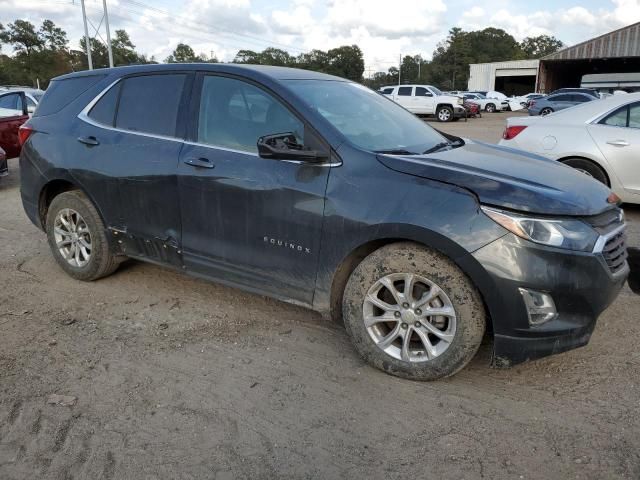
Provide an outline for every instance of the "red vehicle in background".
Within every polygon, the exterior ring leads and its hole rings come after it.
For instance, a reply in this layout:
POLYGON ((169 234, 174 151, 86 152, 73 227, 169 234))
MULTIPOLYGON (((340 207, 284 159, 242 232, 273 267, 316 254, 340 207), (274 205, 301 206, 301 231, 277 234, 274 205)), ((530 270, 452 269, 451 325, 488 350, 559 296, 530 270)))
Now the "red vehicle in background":
POLYGON ((0 177, 2 177, 8 175, 7 157, 3 149, 1 147, 0 150, 0 177))
POLYGON ((465 109, 467 113, 467 117, 471 117, 473 118, 482 116, 481 113, 480 105, 474 102, 468 100, 464 100, 463 106, 465 109))
MULTIPOLYGON (((21 149, 21 144, 19 138, 19 129, 29 118, 26 99, 23 92, 10 91, 12 92, 0 93, 0 149, 4 150, 7 158, 13 158, 19 156, 21 149)), ((2 163, 6 164, 6 159, 5 162, 0 161, 0 175, 2 175, 2 163)))

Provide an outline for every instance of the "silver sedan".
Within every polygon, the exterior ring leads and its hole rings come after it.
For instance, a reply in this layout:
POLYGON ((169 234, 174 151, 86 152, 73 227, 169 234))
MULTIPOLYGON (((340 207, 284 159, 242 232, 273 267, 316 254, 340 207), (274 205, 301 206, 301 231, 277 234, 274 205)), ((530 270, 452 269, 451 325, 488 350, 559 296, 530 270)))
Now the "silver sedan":
POLYGON ((601 100, 596 100, 541 117, 515 117, 507 119, 507 126, 499 144, 532 152, 564 163, 608 185, 626 203, 640 203, 640 93, 617 95, 601 100))

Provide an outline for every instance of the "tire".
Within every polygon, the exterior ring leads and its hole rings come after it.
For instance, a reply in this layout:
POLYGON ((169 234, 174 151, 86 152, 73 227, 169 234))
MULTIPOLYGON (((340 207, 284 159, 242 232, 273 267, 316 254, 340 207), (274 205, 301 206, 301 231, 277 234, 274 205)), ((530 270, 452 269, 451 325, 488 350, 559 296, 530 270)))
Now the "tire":
POLYGON ((545 116, 554 112, 554 110, 553 109, 549 107, 544 107, 540 112, 540 116, 545 116))
POLYGON ((53 199, 48 209, 46 221, 46 231, 49 245, 55 259, 61 268, 74 279, 85 281, 92 281, 109 275, 117 269, 121 259, 111 253, 105 231, 104 225, 96 209, 90 200, 81 192, 77 190, 71 190, 60 194, 53 199))
POLYGON ((495 104, 491 103, 488 103, 485 107, 485 111, 489 113, 493 113, 496 111, 496 107, 495 104))
POLYGON ((452 121, 454 115, 453 114, 453 110, 451 107, 447 106, 442 106, 437 109, 436 115, 439 122, 448 122, 452 121))
POLYGON ((608 178, 604 170, 599 166, 595 163, 589 160, 580 158, 575 158, 571 159, 566 159, 561 162, 595 179, 609 187, 610 185, 608 178))
POLYGON ((407 379, 427 381, 451 376, 466 366, 476 353, 482 341, 486 325, 485 309, 479 293, 469 279, 450 259, 439 253, 410 242, 399 242, 382 247, 365 258, 351 274, 344 292, 342 310, 345 327, 357 351, 367 363, 387 373, 407 379), (409 274, 413 285, 410 297, 403 297, 405 280, 409 274), (395 287, 400 304, 385 285, 395 287), (444 314, 428 316, 428 312, 437 308, 444 314), (404 300, 411 303, 410 308, 402 308, 404 300), (376 305, 392 308, 385 311, 376 305), (422 340, 425 334, 429 343, 422 340), (434 335, 434 329, 438 331, 438 336, 434 335), (382 315, 384 322, 378 320, 382 315))

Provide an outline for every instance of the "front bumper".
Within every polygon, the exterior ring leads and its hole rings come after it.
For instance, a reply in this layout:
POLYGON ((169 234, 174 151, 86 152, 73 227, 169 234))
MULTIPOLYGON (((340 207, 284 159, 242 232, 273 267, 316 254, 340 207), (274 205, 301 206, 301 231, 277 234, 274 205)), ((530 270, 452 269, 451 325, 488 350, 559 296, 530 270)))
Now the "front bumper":
POLYGON ((454 118, 462 118, 466 117, 466 111, 464 107, 464 106, 461 105, 459 106, 454 107, 454 118))
POLYGON ((616 298, 630 272, 627 264, 613 275, 601 254, 577 252, 539 245, 508 234, 473 253, 473 257, 483 266, 488 275, 489 285, 485 285, 485 298, 493 321, 494 339, 493 365, 503 367, 561 352, 587 344, 594 329, 598 317, 616 298), (519 291, 520 287, 547 293, 553 297, 558 315, 555 319, 538 326, 530 326, 525 304, 519 291))

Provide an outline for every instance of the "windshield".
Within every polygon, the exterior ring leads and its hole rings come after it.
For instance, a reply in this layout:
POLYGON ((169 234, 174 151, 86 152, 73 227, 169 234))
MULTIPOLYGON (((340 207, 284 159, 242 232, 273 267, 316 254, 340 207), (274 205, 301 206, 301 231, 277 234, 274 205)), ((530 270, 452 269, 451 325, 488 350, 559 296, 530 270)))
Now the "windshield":
POLYGON ((359 84, 347 82, 319 80, 284 80, 288 87, 323 117, 352 143, 363 149, 371 151, 387 151, 402 150, 412 153, 421 153, 447 140, 445 138, 418 118, 387 98, 359 84))
POLYGON ((441 91, 437 88, 433 86, 428 87, 430 88, 435 95, 439 96, 443 95, 442 91, 441 91))
POLYGON ((487 97, 485 95, 478 93, 473 94, 477 96, 477 98, 482 99, 486 99, 487 97))

